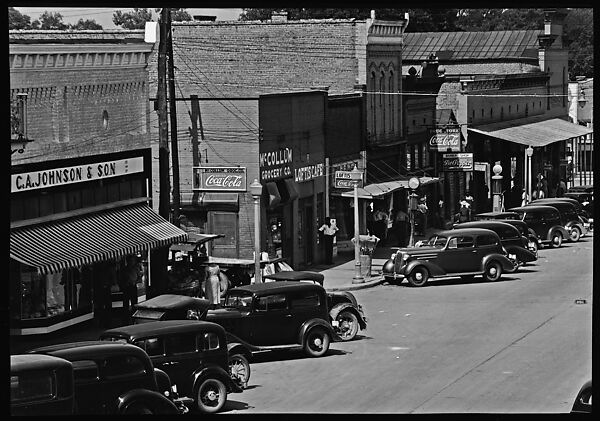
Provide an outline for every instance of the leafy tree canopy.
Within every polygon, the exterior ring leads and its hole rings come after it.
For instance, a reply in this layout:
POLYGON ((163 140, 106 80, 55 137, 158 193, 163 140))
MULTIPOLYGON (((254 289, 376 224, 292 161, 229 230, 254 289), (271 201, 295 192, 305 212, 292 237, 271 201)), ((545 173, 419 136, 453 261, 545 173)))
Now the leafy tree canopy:
POLYGON ((121 10, 117 10, 113 15, 112 19, 114 24, 121 27, 125 29, 144 29, 146 22, 152 21, 152 11, 147 8, 135 8, 130 12, 122 12, 121 10))
POLYGON ((52 30, 64 30, 69 28, 69 26, 63 22, 63 18, 62 14, 46 11, 40 16, 39 20, 35 20, 32 24, 33 29, 52 30))
POLYGON ((13 7, 8 8, 9 17, 8 15, 9 21, 9 29, 31 29, 31 19, 29 15, 24 15, 13 7))
POLYGON ((93 19, 91 20, 87 19, 85 20, 81 18, 78 22, 72 25, 70 25, 70 29, 79 30, 101 30, 104 28, 94 20, 93 19))

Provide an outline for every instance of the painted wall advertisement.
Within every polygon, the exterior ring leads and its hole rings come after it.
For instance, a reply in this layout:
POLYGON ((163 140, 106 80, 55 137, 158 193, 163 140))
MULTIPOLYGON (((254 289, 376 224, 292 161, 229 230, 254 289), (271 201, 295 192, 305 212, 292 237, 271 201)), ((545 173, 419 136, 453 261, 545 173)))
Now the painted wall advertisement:
POLYGON ((473 153, 444 153, 442 157, 443 159, 442 163, 443 167, 443 171, 473 171, 474 166, 473 157, 473 153))
POLYGON ((288 178, 292 176, 292 164, 293 156, 291 148, 282 148, 276 151, 260 152, 259 157, 260 177, 263 182, 276 180, 284 178, 288 178))
POLYGON ((446 152, 460 152, 460 128, 457 126, 446 126, 431 130, 431 137, 429 141, 429 148, 431 151, 446 152))
POLYGON ((247 188, 246 175, 246 167, 193 167, 193 190, 210 191, 228 191, 245 192, 247 188))

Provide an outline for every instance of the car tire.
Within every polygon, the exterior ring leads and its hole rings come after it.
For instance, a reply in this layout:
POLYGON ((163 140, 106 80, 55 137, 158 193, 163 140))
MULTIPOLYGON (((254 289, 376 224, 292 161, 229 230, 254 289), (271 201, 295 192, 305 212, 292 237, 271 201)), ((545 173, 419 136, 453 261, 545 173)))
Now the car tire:
POLYGON ((345 310, 341 312, 337 315, 336 320, 338 323, 337 332, 339 336, 342 341, 349 341, 353 340, 358 332, 359 328, 359 324, 358 319, 355 314, 350 311, 345 310))
POLYGON ((580 240, 581 236, 581 231, 578 227, 574 227, 571 229, 570 236, 570 241, 573 242, 577 242, 580 240))
POLYGON ((414 287, 420 287, 424 286, 427 282, 429 278, 429 272, 424 266, 420 266, 413 269, 407 278, 410 285, 414 287))
POLYGON ((532 253, 534 253, 535 257, 538 258, 538 254, 539 248, 537 241, 533 240, 532 239, 533 248, 532 253))
POLYGON ((246 389, 250 376, 250 365, 248 359, 244 355, 240 354, 234 354, 229 357, 229 371, 232 378, 239 383, 242 389, 246 389))
POLYGON ((551 237, 550 246, 556 248, 561 247, 563 238, 561 233, 557 231, 556 231, 554 232, 553 232, 551 237))
POLYGON ((217 413, 222 409, 227 399, 227 390, 225 385, 221 380, 214 378, 208 378, 203 380, 197 390, 196 406, 199 411, 203 413, 217 413))
POLYGON ((320 357, 324 355, 327 351, 329 347, 330 341, 330 335, 322 328, 313 328, 308 331, 305 337, 304 342, 304 350, 308 356, 313 357, 320 357))
POLYGON ((489 282, 493 282, 499 280, 502 274, 502 265, 497 261, 493 260, 485 265, 485 270, 483 276, 484 280, 489 282))

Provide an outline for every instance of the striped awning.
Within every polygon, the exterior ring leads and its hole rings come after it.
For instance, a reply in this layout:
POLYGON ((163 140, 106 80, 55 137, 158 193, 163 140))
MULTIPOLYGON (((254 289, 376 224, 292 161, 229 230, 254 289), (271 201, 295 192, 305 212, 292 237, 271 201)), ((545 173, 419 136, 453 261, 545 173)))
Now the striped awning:
POLYGON ((145 204, 136 205, 106 210, 100 212, 11 229, 10 238, 10 258, 35 268, 42 274, 60 271, 69 268, 122 257, 129 254, 134 254, 145 250, 168 246, 174 243, 187 241, 189 235, 161 217, 145 204))
MULTIPOLYGON (((409 189, 408 184, 408 176, 403 179, 371 184, 365 186, 357 189, 358 197, 360 199, 365 199, 369 200, 381 198, 388 194, 392 193, 400 188, 409 189)), ((421 186, 440 181, 438 177, 431 177, 424 176, 418 177, 421 186)), ((354 197, 354 193, 353 189, 348 191, 345 191, 340 194, 343 197, 347 197, 351 198, 354 197)))

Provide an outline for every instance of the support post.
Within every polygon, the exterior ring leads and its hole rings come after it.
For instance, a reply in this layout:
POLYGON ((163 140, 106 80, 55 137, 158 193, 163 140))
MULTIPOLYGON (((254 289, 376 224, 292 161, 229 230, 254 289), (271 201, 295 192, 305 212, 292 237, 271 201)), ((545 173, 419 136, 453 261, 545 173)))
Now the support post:
POLYGON ((171 9, 167 9, 166 17, 167 35, 168 72, 169 102, 169 109, 171 129, 171 150, 173 194, 173 224, 179 227, 180 204, 180 191, 179 168, 177 133, 177 120, 174 69, 172 41, 171 9))
POLYGON ((261 283, 262 281, 260 265, 261 250, 260 247, 260 200, 262 192, 262 184, 255 178, 250 187, 250 191, 254 201, 254 223, 255 249, 254 253, 255 273, 255 283, 261 283))
POLYGON ((355 273, 354 277, 352 281, 353 284, 359 283, 363 283, 364 279, 361 273, 360 248, 360 240, 359 217, 358 187, 359 183, 362 178, 362 173, 355 164, 355 168, 351 171, 352 175, 353 184, 354 192, 354 217, 355 261, 355 273))

